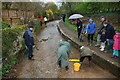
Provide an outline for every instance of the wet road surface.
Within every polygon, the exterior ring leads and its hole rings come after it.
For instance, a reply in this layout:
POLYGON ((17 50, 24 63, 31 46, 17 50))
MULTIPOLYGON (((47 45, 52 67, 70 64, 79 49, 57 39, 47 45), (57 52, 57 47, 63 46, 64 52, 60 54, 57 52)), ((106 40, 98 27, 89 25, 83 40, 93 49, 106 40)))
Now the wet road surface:
MULTIPOLYGON (((57 29, 57 27, 58 21, 54 21, 47 24, 47 28, 46 28, 39 34, 38 35, 38 39, 41 41, 37 44, 37 48, 38 46, 39 50, 34 50, 34 57, 35 61, 30 61, 26 58, 21 62, 17 68, 16 74, 17 78, 116 78, 112 74, 104 70, 95 64, 93 62, 91 66, 89 66, 89 63, 87 59, 85 59, 81 69, 79 72, 74 72, 73 67, 73 63, 75 62, 69 62, 69 70, 67 71, 66 72, 64 68, 62 69, 60 69, 57 64, 57 58, 56 53, 59 46, 57 44, 60 39, 62 39, 62 38, 57 29)), ((79 59, 80 55, 79 51, 75 48, 71 46, 71 53, 70 58, 72 58, 79 59)))

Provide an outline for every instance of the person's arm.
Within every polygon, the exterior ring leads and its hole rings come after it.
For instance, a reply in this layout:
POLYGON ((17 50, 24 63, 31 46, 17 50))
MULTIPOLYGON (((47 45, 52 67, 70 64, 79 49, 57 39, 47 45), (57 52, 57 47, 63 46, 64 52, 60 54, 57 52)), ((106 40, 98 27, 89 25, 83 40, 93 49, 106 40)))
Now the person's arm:
POLYGON ((76 26, 78 27, 79 26, 77 21, 76 26))
POLYGON ((27 34, 28 36, 28 32, 26 30, 23 35, 24 40, 26 36, 27 34))
POLYGON ((34 45, 36 45, 34 43, 34 39, 35 38, 31 37, 31 44, 34 45))
POLYGON ((30 36, 30 41, 31 45, 35 45, 34 42, 34 37, 32 32, 28 32, 29 38, 30 36))
POLYGON ((101 34, 101 30, 105 27, 101 27, 100 29, 99 27, 98 34, 101 34))
POLYGON ((64 43, 61 39, 58 43, 59 46, 64 45, 64 43))
POLYGON ((82 22, 81 22, 80 26, 82 29, 83 25, 82 22))
POLYGON ((86 34, 88 31, 89 23, 86 27, 85 32, 86 34))
POLYGON ((25 34, 24 32, 23 37, 25 40, 25 34))
POLYGON ((58 61, 60 61, 62 55, 59 51, 59 47, 58 49, 57 56, 58 61))
POLYGON ((71 51, 69 47, 68 48, 67 53, 69 58, 70 56, 71 51))

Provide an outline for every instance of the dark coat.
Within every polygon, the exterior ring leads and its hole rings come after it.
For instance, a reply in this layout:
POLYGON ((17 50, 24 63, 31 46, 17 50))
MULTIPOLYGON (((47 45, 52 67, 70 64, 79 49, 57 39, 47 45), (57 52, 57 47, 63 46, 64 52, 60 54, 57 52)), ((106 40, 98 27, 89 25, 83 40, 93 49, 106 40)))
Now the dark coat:
POLYGON ((81 21, 78 22, 77 23, 77 27, 78 29, 80 25, 81 30, 83 25, 81 21))
POLYGON ((33 47, 34 43, 34 40, 32 31, 31 31, 28 29, 27 29, 24 34, 23 37, 25 41, 25 44, 28 45, 32 45, 33 47))
POLYGON ((100 42, 105 42, 106 40, 106 34, 101 34, 100 40, 102 41, 100 42))
POLYGON ((114 26, 112 26, 109 24, 108 24, 105 29, 106 31, 106 39, 113 39, 114 34, 115 36, 115 31, 113 27, 114 26))
POLYGON ((106 40, 106 32, 105 27, 101 30, 101 34, 100 38, 101 42, 105 42, 106 40), (105 32, 105 34, 102 33, 105 32))

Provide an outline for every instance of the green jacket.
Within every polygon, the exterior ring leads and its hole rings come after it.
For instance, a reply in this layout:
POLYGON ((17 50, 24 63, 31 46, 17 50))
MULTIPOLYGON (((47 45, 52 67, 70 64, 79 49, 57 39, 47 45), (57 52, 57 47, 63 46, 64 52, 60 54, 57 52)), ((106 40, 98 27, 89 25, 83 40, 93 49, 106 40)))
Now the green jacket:
POLYGON ((90 48, 85 47, 79 51, 81 51, 80 57, 88 56, 92 56, 93 54, 92 50, 88 49, 90 48))
POLYGON ((60 48, 58 48, 57 57, 59 62, 60 60, 61 62, 61 67, 64 67, 68 65, 69 58, 70 54, 70 43, 62 41, 60 43, 59 41, 60 48))

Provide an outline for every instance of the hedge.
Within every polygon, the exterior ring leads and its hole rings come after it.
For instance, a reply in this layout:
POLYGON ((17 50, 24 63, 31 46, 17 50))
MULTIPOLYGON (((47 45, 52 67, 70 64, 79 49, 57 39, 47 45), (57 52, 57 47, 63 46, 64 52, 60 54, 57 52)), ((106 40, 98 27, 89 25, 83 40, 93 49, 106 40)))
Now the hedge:
POLYGON ((7 52, 11 49, 13 49, 13 46, 12 45, 15 40, 17 40, 17 36, 22 34, 20 33, 22 32, 28 27, 25 25, 22 26, 18 27, 7 28, 2 30, 2 51, 3 57, 7 56, 7 52))
MULTIPOLYGON (((2 29, 2 60, 3 58, 2 62, 3 60, 2 71, 2 75, 7 74, 5 73, 9 73, 9 71, 10 67, 14 65, 15 63, 16 65, 17 60, 18 54, 17 54, 13 56, 9 56, 10 52, 9 54, 9 50, 11 50, 15 47, 12 46, 14 41, 16 41, 18 37, 17 36, 21 35, 22 36, 21 32, 22 32, 28 27, 25 25, 22 26, 9 28, 2 29)), ((23 43, 22 46, 23 47, 25 47, 23 43)))
MULTIPOLYGON (((17 54, 13 56, 9 56, 9 50, 11 50, 15 47, 12 46, 14 41, 16 41, 18 38, 18 36, 23 36, 23 32, 26 30, 27 26, 28 25, 17 25, 13 27, 10 25, 3 22, 0 22, 1 25, 2 23, 1 29, 0 29, 2 32, 2 57, 3 61, 2 59, 3 63, 2 68, 2 73, 1 72, 0 74, 2 74, 2 76, 5 77, 5 74, 10 72, 10 68, 14 65, 20 60, 18 60, 19 56, 18 58, 19 55, 17 54)), ((40 31, 41 27, 39 22, 40 21, 36 19, 31 21, 30 21, 29 25, 33 25, 35 28, 34 33, 35 35, 40 31)), ((24 51, 25 47, 24 41, 21 41, 22 46, 21 51, 24 51)))

